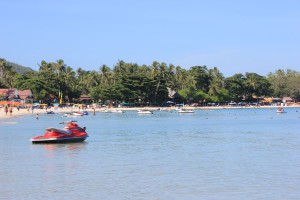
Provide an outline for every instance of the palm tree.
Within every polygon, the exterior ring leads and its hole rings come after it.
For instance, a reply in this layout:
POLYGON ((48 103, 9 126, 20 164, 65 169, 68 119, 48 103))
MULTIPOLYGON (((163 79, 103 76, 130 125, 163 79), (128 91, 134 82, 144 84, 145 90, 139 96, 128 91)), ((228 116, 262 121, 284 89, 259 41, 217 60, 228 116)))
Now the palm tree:
POLYGON ((5 67, 6 63, 6 60, 4 59, 0 59, 0 76, 1 80, 4 74, 5 67))
POLYGON ((77 82, 78 86, 79 87, 81 92, 87 94, 88 92, 88 90, 85 83, 86 76, 88 72, 82 69, 83 68, 78 68, 76 71, 78 83, 77 82))
POLYGON ((151 72, 151 71, 150 67, 146 65, 143 65, 138 68, 138 73, 146 75, 147 77, 151 77, 149 76, 151 72))
POLYGON ((176 76, 176 78, 175 78, 177 82, 180 86, 179 90, 180 89, 184 88, 183 87, 183 75, 182 70, 180 66, 177 66, 175 70, 176 76))
POLYGON ((215 66, 214 68, 209 70, 210 81, 209 88, 209 92, 208 90, 209 95, 214 96, 216 96, 219 92, 220 90, 224 88, 224 78, 222 74, 215 66))
POLYGON ((111 73, 111 69, 106 65, 102 65, 99 70, 100 72, 101 80, 101 84, 103 84, 107 86, 109 83, 109 78, 111 73))
POLYGON ((99 75, 96 71, 92 70, 94 71, 89 72, 87 75, 86 83, 91 87, 95 87, 99 85, 99 77, 98 77, 99 75))
POLYGON ((151 66, 151 74, 152 78, 153 78, 157 75, 159 67, 159 63, 156 61, 154 61, 151 66))
POLYGON ((126 72, 126 64, 123 60, 119 60, 116 65, 115 65, 113 69, 114 77, 116 78, 121 76, 125 74, 126 72))

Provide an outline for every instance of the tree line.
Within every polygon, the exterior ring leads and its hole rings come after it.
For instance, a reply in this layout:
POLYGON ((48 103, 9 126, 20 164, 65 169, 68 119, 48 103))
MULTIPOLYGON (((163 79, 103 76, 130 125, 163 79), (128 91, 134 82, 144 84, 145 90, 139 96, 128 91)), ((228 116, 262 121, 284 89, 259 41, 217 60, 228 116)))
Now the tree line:
POLYGON ((155 61, 149 66, 144 64, 140 65, 133 63, 127 63, 121 60, 114 65, 112 69, 105 65, 100 66, 98 70, 85 70, 79 67, 76 71, 61 60, 54 62, 41 61, 38 71, 29 71, 23 74, 17 73, 6 59, 0 59, 0 87, 4 88, 31 89, 34 95, 35 100, 50 101, 56 100, 62 97, 64 102, 74 102, 82 94, 88 94, 96 101, 115 101, 133 103, 138 103, 152 105, 159 105, 170 99, 168 96, 168 88, 172 91, 178 92, 182 101, 186 103, 197 102, 209 102, 252 101, 254 97, 279 97, 288 96, 299 101, 300 97, 300 73, 290 69, 286 70, 278 69, 274 73, 270 72, 266 77, 253 72, 248 72, 244 74, 238 73, 226 78, 216 67, 209 69, 205 66, 193 66, 188 69, 184 69, 178 66, 155 61))

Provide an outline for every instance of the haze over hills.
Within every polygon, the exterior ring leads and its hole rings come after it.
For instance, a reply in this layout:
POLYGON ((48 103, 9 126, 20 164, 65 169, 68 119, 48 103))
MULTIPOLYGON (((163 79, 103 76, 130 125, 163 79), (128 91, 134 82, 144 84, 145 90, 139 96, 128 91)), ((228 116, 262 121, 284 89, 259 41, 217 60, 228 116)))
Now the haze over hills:
POLYGON ((21 66, 23 65, 18 64, 8 61, 6 62, 14 68, 17 73, 24 74, 29 71, 35 71, 29 67, 21 66))

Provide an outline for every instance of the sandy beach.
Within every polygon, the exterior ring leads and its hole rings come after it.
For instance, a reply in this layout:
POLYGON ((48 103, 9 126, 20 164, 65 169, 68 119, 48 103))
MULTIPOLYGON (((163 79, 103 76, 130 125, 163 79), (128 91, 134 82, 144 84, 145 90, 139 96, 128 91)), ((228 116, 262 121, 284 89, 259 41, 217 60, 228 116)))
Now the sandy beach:
MULTIPOLYGON (((4 108, 0 108, 0 120, 13 118, 20 117, 27 115, 31 115, 34 119, 38 113, 39 115, 40 116, 46 114, 46 109, 34 109, 33 112, 30 108, 29 110, 25 109, 18 109, 14 107, 11 114, 9 111, 6 115, 4 108)), ((221 106, 210 106, 208 107, 186 107, 184 108, 191 109, 200 110, 221 109, 248 109, 273 108, 277 108, 281 106, 262 106, 256 107, 258 106, 241 107, 221 106)), ((56 113, 65 113, 75 111, 81 111, 77 108, 75 109, 67 108, 54 108, 50 109, 47 109, 47 111, 53 110, 56 113)), ((147 109, 152 110, 152 111, 161 109, 162 110, 173 110, 176 108, 174 107, 147 107, 147 109)), ((131 107, 129 108, 112 108, 112 109, 125 111, 129 111, 143 109, 142 107, 131 107)), ((102 112, 110 108, 96 108, 95 110, 96 114, 98 112, 102 112)), ((298 104, 291 104, 293 105, 285 106, 285 108, 300 107, 300 105, 298 104)), ((88 108, 84 110, 86 110, 91 113, 93 113, 93 109, 92 108, 88 108)))
MULTIPOLYGON (((33 112, 30 108, 29 110, 25 109, 18 109, 14 107, 13 106, 12 113, 11 115, 9 111, 6 115, 4 108, 0 108, 0 120, 3 119, 7 119, 11 118, 20 117, 27 115, 31 115, 34 119, 38 113, 39 115, 40 116, 46 114, 46 111, 50 111, 51 110, 55 112, 56 113, 61 113, 61 114, 74 111, 83 111, 77 108, 76 109, 66 108, 62 108, 54 109, 56 108, 48 109, 34 109, 33 112)), ((112 109, 125 111, 134 110, 138 110, 143 108, 137 107, 133 107, 135 108, 112 108, 112 109)), ((102 112, 109 108, 97 108, 96 107, 95 112, 102 112)), ((83 109, 91 113, 93 113, 94 112, 92 108, 86 108, 88 109, 83 109)), ((153 110, 157 110, 160 108, 158 107, 152 107, 146 109, 153 110)))
MULTIPOLYGON (((38 113, 39 115, 40 116, 46 114, 46 109, 34 109, 33 112, 30 108, 29 110, 25 109, 18 109, 14 107, 13 106, 12 113, 8 112, 6 115, 4 108, 0 108, 0 120, 3 119, 7 119, 11 118, 20 117, 27 115, 31 115, 34 119, 38 113)), ((54 113, 61 113, 70 112, 73 110, 71 109, 66 109, 68 108, 63 109, 59 108, 60 109, 56 109, 52 108, 54 109, 47 109, 47 111, 53 110, 52 111, 56 112, 54 113)), ((88 109, 88 111, 92 111, 92 109, 88 109)))

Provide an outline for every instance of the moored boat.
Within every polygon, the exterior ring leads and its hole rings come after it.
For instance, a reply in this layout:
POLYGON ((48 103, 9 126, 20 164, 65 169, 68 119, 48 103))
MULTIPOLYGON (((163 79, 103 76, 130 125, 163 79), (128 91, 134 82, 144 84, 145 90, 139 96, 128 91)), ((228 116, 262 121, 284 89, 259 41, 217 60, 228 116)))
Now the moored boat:
POLYGON ((77 117, 85 115, 84 114, 80 112, 70 112, 63 114, 62 118, 63 117, 77 117))
POLYGON ((30 141, 33 143, 63 143, 78 142, 82 142, 89 136, 86 132, 86 128, 84 126, 83 128, 79 127, 77 123, 74 123, 77 121, 69 121, 61 123, 66 125, 63 129, 59 129, 51 127, 47 128, 46 127, 46 132, 42 135, 31 138, 30 141))
POLYGON ((140 114, 153 114, 153 112, 147 109, 141 109, 143 110, 138 110, 137 113, 140 114))
POLYGON ((83 111, 82 114, 84 115, 88 115, 89 114, 88 111, 83 111))
POLYGON ((279 107, 276 112, 277 113, 286 113, 286 111, 281 107, 279 107))
POLYGON ((77 116, 82 116, 85 115, 81 112, 72 112, 72 115, 77 116))
POLYGON ((182 108, 177 112, 180 113, 193 113, 195 112, 191 109, 182 108))

